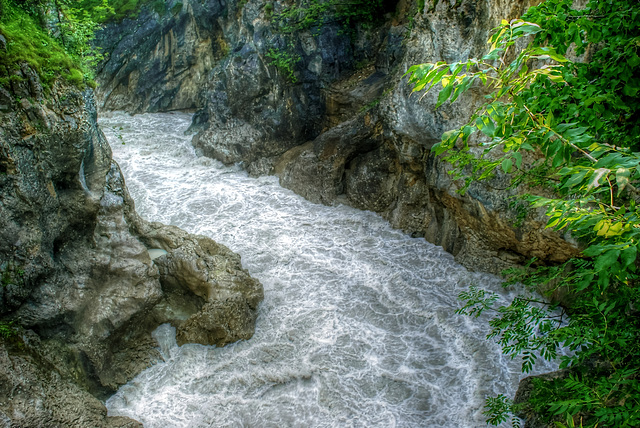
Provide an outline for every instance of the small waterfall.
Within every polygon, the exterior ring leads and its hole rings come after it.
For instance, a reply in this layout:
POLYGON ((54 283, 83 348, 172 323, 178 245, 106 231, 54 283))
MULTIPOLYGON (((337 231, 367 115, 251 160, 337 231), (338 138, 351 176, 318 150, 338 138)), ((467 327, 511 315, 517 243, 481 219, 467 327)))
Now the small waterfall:
POLYGON ((506 359, 495 344, 484 339, 487 329, 486 318, 474 319, 456 315, 457 295, 471 284, 492 288, 508 297, 495 276, 468 272, 439 247, 391 228, 379 215, 343 206, 330 207, 313 204, 279 186, 275 177, 251 178, 238 167, 226 167, 216 161, 197 156, 184 133, 192 117, 184 113, 131 115, 112 113, 100 120, 140 214, 146 219, 176 225, 192 233, 207 235, 242 255, 243 266, 264 285, 265 293, 253 339, 220 348, 192 345, 176 346, 174 328, 162 325, 154 334, 165 360, 143 372, 106 401, 110 415, 127 415, 144 423, 145 427, 478 427, 485 426, 482 409, 486 395, 513 394, 521 376, 519 362, 506 359))

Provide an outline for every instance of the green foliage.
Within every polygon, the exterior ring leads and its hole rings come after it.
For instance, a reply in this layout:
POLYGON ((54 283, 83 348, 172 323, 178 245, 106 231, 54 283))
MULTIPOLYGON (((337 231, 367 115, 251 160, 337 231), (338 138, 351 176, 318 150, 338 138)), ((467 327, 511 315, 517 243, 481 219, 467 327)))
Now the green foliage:
POLYGON ((1 6, 2 14, 0 18, 0 31, 7 40, 6 53, 0 57, 0 77, 4 86, 12 79, 17 79, 13 72, 20 69, 20 64, 25 62, 32 66, 39 74, 45 87, 49 87, 57 75, 70 73, 73 68, 77 70, 77 66, 59 43, 47 34, 40 25, 40 20, 38 16, 34 16, 8 0, 2 0, 1 6))
POLYGON ((106 20, 120 21, 125 18, 135 18, 141 10, 141 7, 145 0, 112 0, 110 3, 113 8, 114 12, 113 17, 105 17, 105 21, 106 20))
MULTIPOLYGON (((150 4, 150 8, 160 16, 164 15, 167 11, 166 4, 164 0, 153 0, 150 4)), ((137 10, 133 13, 138 12, 137 10)))
POLYGON ((264 5, 264 10, 267 17, 271 17, 273 14, 274 9, 274 5, 273 2, 269 2, 264 5))
POLYGON ((285 34, 291 34, 313 28, 319 29, 323 25, 332 22, 337 22, 347 31, 351 31, 356 24, 370 25, 380 18, 382 11, 382 0, 352 0, 348 2, 340 0, 303 0, 297 5, 293 5, 285 8, 277 15, 276 22, 280 31, 285 34))
MULTIPOLYGON (((183 2, 179 1, 174 4, 170 9, 167 9, 167 4, 166 0, 78 0, 78 8, 88 12, 92 20, 97 23, 102 24, 109 22, 119 22, 126 18, 133 19, 137 17, 143 7, 147 6, 151 10, 162 16, 168 12, 176 16, 183 8, 183 2)), ((246 4, 246 0, 239 1, 240 8, 246 4)))
MULTIPOLYGON (((547 227, 570 233, 584 245, 581 256, 558 266, 540 266, 535 260, 523 268, 507 271, 507 285, 520 282, 528 289, 509 304, 496 307, 497 296, 474 287, 460 296, 466 304, 459 312, 471 315, 493 310, 490 338, 498 340, 507 356, 521 358, 523 371, 530 371, 538 358, 560 359, 561 367, 570 368, 570 377, 537 383, 530 405, 547 420, 566 414, 569 426, 627 427, 640 426, 640 296, 637 254, 640 241, 640 193, 637 189, 640 173, 640 3, 634 0, 590 0, 582 11, 571 9, 571 0, 548 0, 518 20, 503 21, 490 38, 490 50, 484 57, 452 64, 438 63, 412 66, 408 72, 415 91, 427 91, 440 84, 436 107, 455 100, 472 86, 483 85, 489 90, 485 100, 465 125, 445 133, 433 151, 454 165, 453 178, 462 181, 461 193, 474 181, 506 173, 515 185, 523 183, 543 184, 557 196, 549 198, 529 194, 522 199, 534 209, 544 209, 548 218, 547 227), (535 290, 566 292, 570 304, 564 309, 535 297, 535 290), (571 44, 584 61, 574 62, 564 58, 571 44), (538 159, 532 163, 522 161, 523 157, 538 159), (561 346, 571 352, 559 356, 561 346)), ((492 399, 488 400, 489 422, 498 424, 509 408, 492 399)))
POLYGON ((6 340, 11 339, 17 336, 17 332, 14 326, 14 322, 0 322, 0 337, 6 340))
POLYGON ((126 18, 135 18, 141 10, 143 5, 148 4, 152 4, 152 9, 162 15, 166 10, 164 1, 160 0, 107 0, 107 2, 103 0, 80 0, 77 7, 86 11, 90 14, 92 20, 100 24, 112 21, 118 22, 126 18), (99 9, 106 3, 108 9, 99 9))
POLYGON ((20 70, 20 63, 28 63, 39 75, 45 90, 50 88, 54 80, 60 76, 79 87, 83 87, 88 82, 92 85, 93 71, 96 63, 101 59, 101 55, 90 46, 97 24, 91 19, 86 11, 72 7, 73 2, 60 0, 50 3, 44 0, 19 3, 14 0, 0 0, 0 31, 7 40, 6 54, 0 57, 0 82, 7 85, 11 79, 17 79, 15 71, 20 70), (53 27, 47 24, 48 21, 52 23, 53 27))
POLYGON ((292 83, 297 83, 297 78, 295 74, 295 66, 301 59, 299 56, 291 53, 287 50, 270 49, 265 56, 271 59, 271 63, 275 65, 278 70, 285 75, 288 80, 292 83))
MULTIPOLYGON (((502 394, 501 394, 496 397, 489 397, 486 403, 485 410, 483 413, 487 418, 487 423, 493 425, 498 425, 509 420, 509 415, 514 405, 513 401, 502 394)), ((520 420, 516 417, 511 417, 512 428, 520 428, 520 420)))

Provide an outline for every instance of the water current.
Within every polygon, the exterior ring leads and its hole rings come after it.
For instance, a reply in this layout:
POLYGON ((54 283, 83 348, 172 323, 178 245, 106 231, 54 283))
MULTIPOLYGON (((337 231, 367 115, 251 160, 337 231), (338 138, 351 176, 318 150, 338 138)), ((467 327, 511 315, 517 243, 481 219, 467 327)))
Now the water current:
POLYGON ((121 167, 138 212, 146 219, 176 225, 190 232, 206 235, 240 253, 245 268, 264 285, 265 301, 261 304, 254 338, 221 348, 193 345, 175 346, 175 329, 165 324, 154 333, 166 361, 149 368, 119 390, 106 403, 110 415, 125 415, 140 421, 147 427, 486 427, 481 411, 486 395, 513 395, 521 376, 519 362, 503 357, 498 346, 484 339, 487 332, 486 320, 455 315, 458 294, 471 283, 503 292, 495 276, 468 272, 439 247, 394 229, 376 214, 342 206, 331 207, 313 204, 279 186, 276 177, 251 178, 239 167, 226 167, 214 160, 197 156, 184 133, 192 118, 186 113, 131 115, 112 112, 99 120, 121 167))

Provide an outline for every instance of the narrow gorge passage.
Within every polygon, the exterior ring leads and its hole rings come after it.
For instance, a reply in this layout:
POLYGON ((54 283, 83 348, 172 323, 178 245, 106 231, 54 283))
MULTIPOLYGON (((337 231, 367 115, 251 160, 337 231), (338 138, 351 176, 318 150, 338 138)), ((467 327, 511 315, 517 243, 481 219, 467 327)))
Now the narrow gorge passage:
POLYGON ((331 207, 313 204, 279 186, 276 177, 251 178, 238 167, 232 169, 207 158, 197 157, 185 133, 192 116, 183 112, 130 116, 123 113, 107 113, 100 122, 121 167, 139 213, 148 220, 174 224, 190 232, 206 235, 240 253, 249 272, 263 283, 265 294, 253 339, 221 348, 194 345, 176 346, 173 329, 165 325, 155 332, 166 360, 143 372, 106 402, 110 415, 127 415, 153 427, 485 427, 481 412, 485 396, 502 393, 513 397, 520 376, 519 362, 505 359, 497 346, 485 340, 487 322, 456 315, 456 296, 471 283, 501 290, 496 277, 468 272, 440 248, 391 228, 377 215, 343 206, 331 207))

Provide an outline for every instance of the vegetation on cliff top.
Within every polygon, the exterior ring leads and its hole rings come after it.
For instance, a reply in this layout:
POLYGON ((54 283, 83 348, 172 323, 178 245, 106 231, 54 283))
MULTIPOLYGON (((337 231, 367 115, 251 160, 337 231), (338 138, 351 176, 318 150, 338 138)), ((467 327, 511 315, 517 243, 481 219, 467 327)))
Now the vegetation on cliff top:
MULTIPOLYGON (((89 84, 93 87, 93 71, 96 63, 102 57, 90 44, 98 25, 84 9, 75 7, 75 3, 69 0, 29 0, 20 2, 16 0, 0 0, 0 33, 6 40, 5 50, 0 57, 0 85, 7 86, 11 80, 21 79, 19 72, 22 63, 26 63, 37 72, 45 90, 50 88, 54 80, 60 77, 79 87, 89 84)), ((93 13, 106 13, 110 10, 106 0, 102 0, 102 5, 95 8, 93 13)))
POLYGON ((162 0, 79 0, 76 7, 83 10, 87 11, 92 20, 100 24, 104 24, 108 22, 119 22, 126 18, 136 18, 144 6, 148 7, 153 11, 160 15, 165 15, 168 11, 175 15, 181 10, 183 5, 182 1, 178 0, 169 8, 170 2, 162 0))
POLYGON ((466 125, 445 133, 433 151, 454 165, 453 177, 462 181, 462 192, 474 181, 486 179, 499 173, 510 174, 514 186, 526 182, 531 188, 540 185, 552 190, 556 197, 524 196, 532 208, 545 208, 549 227, 570 234, 583 245, 582 255, 558 266, 538 266, 535 260, 525 269, 508 271, 508 285, 521 281, 531 291, 496 309, 497 296, 475 287, 460 296, 467 303, 459 312, 470 315, 494 310, 489 338, 495 338, 511 358, 521 356, 523 372, 529 372, 539 357, 550 360, 560 358, 560 367, 569 369, 568 374, 551 381, 536 380, 530 402, 517 406, 503 396, 488 399, 487 421, 496 425, 507 419, 507 412, 536 413, 549 423, 561 419, 560 426, 613 427, 640 427, 640 280, 638 250, 640 243, 640 82, 640 4, 635 0, 590 0, 583 10, 572 9, 572 0, 549 0, 525 13, 523 20, 503 21, 490 38, 490 52, 482 58, 452 64, 438 63, 413 66, 408 73, 416 91, 428 90, 441 83, 437 104, 455 100, 475 83, 485 85, 491 91, 466 125), (570 296, 563 308, 536 298, 535 290, 562 291, 570 296), (564 56, 571 50, 580 59, 572 62, 564 56), (522 159, 537 159, 532 165, 522 159))
POLYGON ((352 33, 357 25, 370 26, 381 19, 385 11, 383 0, 351 0, 347 2, 340 0, 301 0, 291 5, 283 7, 274 12, 273 2, 265 3, 265 13, 272 18, 276 28, 284 36, 286 47, 279 48, 275 47, 270 49, 266 55, 281 73, 286 77, 289 82, 294 83, 298 81, 296 74, 296 65, 301 59, 295 52, 295 46, 299 39, 300 33, 304 31, 310 31, 315 36, 319 35, 323 27, 329 24, 336 24, 342 28, 340 31, 346 33, 352 33))

